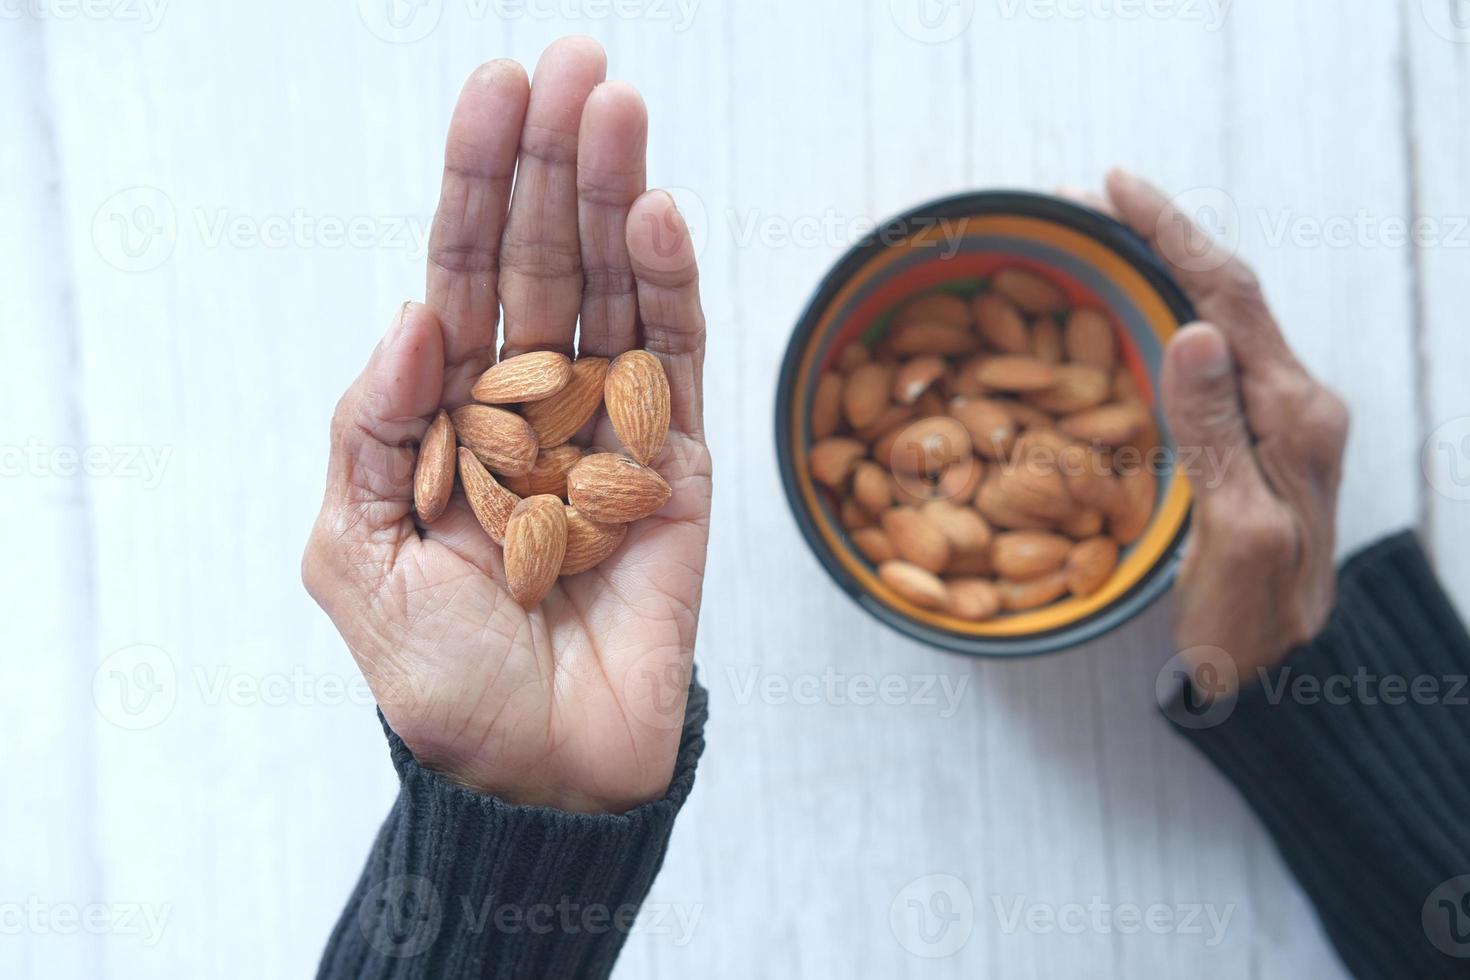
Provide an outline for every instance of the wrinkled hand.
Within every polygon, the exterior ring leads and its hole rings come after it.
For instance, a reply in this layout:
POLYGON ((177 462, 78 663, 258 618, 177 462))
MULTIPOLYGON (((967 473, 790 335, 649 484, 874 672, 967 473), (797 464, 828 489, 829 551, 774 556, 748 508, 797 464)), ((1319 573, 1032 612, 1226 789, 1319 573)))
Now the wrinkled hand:
POLYGON ((1116 171, 1108 177, 1106 208, 1146 239, 1182 285, 1203 321, 1181 329, 1167 349, 1162 380, 1162 405, 1178 446, 1197 449, 1218 465, 1196 467, 1188 474, 1195 496, 1191 535, 1178 577, 1176 641, 1193 668, 1226 652, 1239 684, 1246 685, 1323 629, 1333 603, 1335 514, 1349 417, 1343 402, 1309 375, 1288 347, 1251 269, 1194 226, 1160 191, 1130 174, 1116 171))
MULTIPOLYGON (((532 83, 513 61, 490 62, 468 78, 450 123, 441 196, 430 243, 427 305, 406 304, 334 415, 326 497, 302 562, 306 587, 338 626, 390 724, 420 762, 471 788, 517 803, 589 812, 619 812, 664 795, 672 774, 681 734, 706 554, 712 471, 702 432, 701 377, 705 335, 689 229, 667 194, 645 192, 646 110, 633 87, 605 80, 606 55, 591 39, 568 37, 546 49, 532 83), (504 317, 502 356, 542 348, 571 353, 580 315, 579 353, 606 357, 642 345, 661 358, 671 383, 673 417, 667 447, 655 464, 674 492, 660 513, 633 526, 619 550, 599 568, 559 582, 537 610, 525 613, 506 591, 500 551, 483 532, 460 494, 433 527, 417 527, 411 506, 415 445, 439 408, 466 403, 472 382, 491 364, 501 312, 504 317)), ((618 446, 604 418, 594 444, 618 446)))

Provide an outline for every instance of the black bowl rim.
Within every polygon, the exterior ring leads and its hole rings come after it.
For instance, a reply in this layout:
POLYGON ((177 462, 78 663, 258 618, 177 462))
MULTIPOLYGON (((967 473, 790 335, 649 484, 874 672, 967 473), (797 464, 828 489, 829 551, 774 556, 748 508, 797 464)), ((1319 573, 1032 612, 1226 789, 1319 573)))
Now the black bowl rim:
POLYGON ((778 377, 775 412, 777 462, 786 499, 803 537, 832 580, 869 614, 900 633, 942 649, 977 657, 1024 657, 1064 651, 1090 641, 1134 618, 1170 588, 1177 573, 1181 546, 1192 516, 1187 513, 1176 535, 1154 566, 1126 594, 1085 619, 1051 631, 1019 637, 968 637, 937 630, 901 614, 876 599, 845 571, 826 547, 802 501, 791 450, 789 394, 794 387, 802 353, 823 312, 840 289, 872 255, 888 247, 882 243, 902 237, 912 223, 1002 213, 1047 220, 1080 232, 1108 247, 1135 268, 1156 291, 1181 325, 1196 319, 1193 306, 1178 283, 1140 235, 1109 216, 1058 197, 1022 190, 988 190, 961 193, 924 203, 882 223, 878 229, 851 247, 822 279, 792 331, 778 377))

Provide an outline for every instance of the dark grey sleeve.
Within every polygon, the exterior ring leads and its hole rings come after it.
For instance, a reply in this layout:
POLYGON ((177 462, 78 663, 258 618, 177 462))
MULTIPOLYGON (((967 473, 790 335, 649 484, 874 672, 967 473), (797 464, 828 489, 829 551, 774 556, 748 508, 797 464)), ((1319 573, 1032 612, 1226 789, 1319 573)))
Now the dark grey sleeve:
POLYGON ((463 788, 420 766, 385 723, 393 762, 402 782, 399 795, 372 848, 364 870, 329 941, 318 971, 318 980, 450 980, 454 978, 606 978, 662 861, 676 817, 692 787, 707 715, 707 694, 692 682, 675 773, 665 797, 622 815, 586 815, 508 804, 463 788))
POLYGON ((1230 703, 1216 705, 1224 720, 1209 725, 1168 710, 1180 731, 1238 788, 1260 818, 1312 902, 1345 965, 1359 978, 1470 977, 1470 687, 1470 640, 1413 535, 1401 534, 1378 543, 1350 560, 1340 571, 1337 605, 1324 632, 1230 703))

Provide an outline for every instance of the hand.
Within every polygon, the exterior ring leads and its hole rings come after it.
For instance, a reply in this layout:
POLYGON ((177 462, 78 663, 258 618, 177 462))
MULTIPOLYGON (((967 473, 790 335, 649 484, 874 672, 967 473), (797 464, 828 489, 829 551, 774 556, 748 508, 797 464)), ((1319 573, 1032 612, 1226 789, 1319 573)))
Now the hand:
MULTIPOLYGON (((441 196, 430 239, 427 305, 405 304, 363 372, 336 407, 326 497, 303 559, 304 584, 340 630, 390 724, 420 762, 475 790, 513 802, 587 812, 620 812, 664 795, 670 781, 680 740, 705 564, 711 489, 710 459, 702 435, 701 377, 705 335, 694 253, 687 227, 667 193, 645 193, 646 110, 632 86, 605 81, 606 55, 591 39, 567 37, 545 50, 531 84, 521 66, 505 60, 482 65, 466 82, 450 123, 441 196), (672 423, 666 448, 655 464, 674 492, 660 513, 631 527, 621 548, 599 568, 561 581, 535 611, 524 612, 505 589, 501 555, 459 494, 432 527, 417 527, 411 510, 415 445, 439 408, 466 403, 472 382, 491 364, 501 309, 504 315, 502 356, 541 348, 571 352, 580 314, 580 354, 606 357, 642 345, 661 358, 672 386, 672 423)), ((605 447, 618 445, 605 418, 592 441, 605 447)))
POLYGON ((1195 496, 1191 533, 1178 578, 1176 643, 1194 668, 1221 649, 1232 659, 1236 683, 1246 684, 1321 631, 1333 606, 1335 513, 1349 416, 1342 401, 1310 376, 1289 349, 1251 270, 1194 226, 1161 192, 1133 175, 1115 170, 1107 179, 1108 210, 1148 241, 1184 288, 1202 320, 1179 331, 1166 352, 1162 383, 1162 406, 1178 446, 1197 448, 1219 464, 1188 473, 1195 496))

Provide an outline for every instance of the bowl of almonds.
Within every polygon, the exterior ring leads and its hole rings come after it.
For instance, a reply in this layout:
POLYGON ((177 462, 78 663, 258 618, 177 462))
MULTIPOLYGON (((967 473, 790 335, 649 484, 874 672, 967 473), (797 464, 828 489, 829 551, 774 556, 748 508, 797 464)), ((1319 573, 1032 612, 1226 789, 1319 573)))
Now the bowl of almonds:
POLYGON ((1171 585, 1189 518, 1190 492, 1155 394, 1164 349, 1174 331, 1194 318, 1188 300, 1138 236, 1110 218, 1062 199, 1022 192, 981 192, 930 203, 894 219, 849 252, 823 281, 792 334, 779 381, 776 413, 779 462, 788 500, 806 541, 833 579, 871 614, 908 635, 945 649, 977 655, 1012 656, 1056 651, 1087 641, 1131 619, 1171 585))

